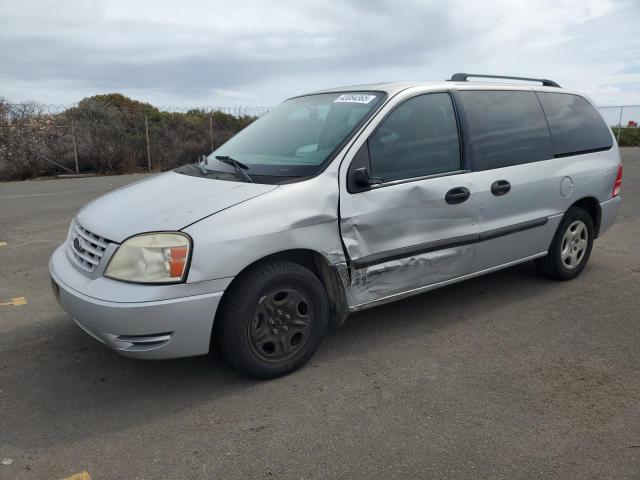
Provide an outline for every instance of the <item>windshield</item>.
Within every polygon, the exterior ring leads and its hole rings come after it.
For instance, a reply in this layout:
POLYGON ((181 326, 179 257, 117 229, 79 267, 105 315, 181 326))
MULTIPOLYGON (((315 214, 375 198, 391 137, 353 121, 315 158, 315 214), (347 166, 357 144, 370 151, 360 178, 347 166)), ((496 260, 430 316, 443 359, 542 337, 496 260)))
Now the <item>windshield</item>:
POLYGON ((380 103, 385 95, 379 92, 349 92, 311 95, 289 99, 263 117, 254 122, 216 150, 207 159, 206 169, 217 171, 225 171, 229 169, 214 157, 227 156, 247 166, 249 175, 260 175, 284 177, 315 175, 344 143, 350 135, 380 103))

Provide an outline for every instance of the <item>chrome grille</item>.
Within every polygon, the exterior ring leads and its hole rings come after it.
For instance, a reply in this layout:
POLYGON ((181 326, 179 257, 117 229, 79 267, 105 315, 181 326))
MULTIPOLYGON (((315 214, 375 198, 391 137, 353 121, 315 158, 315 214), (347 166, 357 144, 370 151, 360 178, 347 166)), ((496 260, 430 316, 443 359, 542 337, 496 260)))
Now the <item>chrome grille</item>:
POLYGON ((105 251, 111 242, 95 234, 84 228, 74 219, 70 229, 67 248, 70 258, 80 269, 89 273, 94 272, 103 256, 105 251))

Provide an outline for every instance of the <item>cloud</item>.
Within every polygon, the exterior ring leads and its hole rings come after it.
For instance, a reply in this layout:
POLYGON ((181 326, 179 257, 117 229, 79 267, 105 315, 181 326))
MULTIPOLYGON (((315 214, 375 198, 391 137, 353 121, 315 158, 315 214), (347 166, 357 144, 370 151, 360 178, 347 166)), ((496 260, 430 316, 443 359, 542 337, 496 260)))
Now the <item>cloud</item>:
POLYGON ((434 1, 351 0, 337 5, 318 0, 301 2, 292 0, 236 2, 189 0, 178 3, 165 1, 79 0, 37 1, 25 0, 5 5, 0 13, 0 94, 14 101, 30 99, 54 103, 72 103, 89 94, 117 91, 160 105, 274 104, 291 95, 315 89, 347 84, 400 80, 440 80, 459 70, 548 77, 566 86, 589 92, 598 101, 615 97, 620 102, 639 101, 636 80, 640 70, 640 41, 635 33, 640 7, 637 2, 608 0, 434 1))

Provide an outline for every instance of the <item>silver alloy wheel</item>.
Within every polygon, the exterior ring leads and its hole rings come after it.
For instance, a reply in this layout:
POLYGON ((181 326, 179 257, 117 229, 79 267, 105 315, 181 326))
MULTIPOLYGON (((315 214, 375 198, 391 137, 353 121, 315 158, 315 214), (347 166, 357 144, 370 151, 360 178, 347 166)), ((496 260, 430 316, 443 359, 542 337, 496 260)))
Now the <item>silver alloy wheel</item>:
POLYGON ((568 269, 574 269, 579 266, 583 259, 587 250, 588 242, 588 231, 584 222, 580 220, 577 220, 570 224, 565 233, 562 241, 561 250, 561 259, 564 265, 568 269))

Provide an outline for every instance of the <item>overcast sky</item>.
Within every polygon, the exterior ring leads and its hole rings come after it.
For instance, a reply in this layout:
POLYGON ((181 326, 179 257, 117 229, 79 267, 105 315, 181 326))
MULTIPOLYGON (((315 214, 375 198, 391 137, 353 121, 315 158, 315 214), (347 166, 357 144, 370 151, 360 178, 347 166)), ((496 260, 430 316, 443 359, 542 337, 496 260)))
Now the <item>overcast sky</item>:
POLYGON ((70 104, 92 94, 118 92, 161 106, 271 106, 292 95, 324 87, 383 81, 442 80, 459 71, 543 77, 588 94, 599 105, 640 104, 640 0, 440 0, 436 1, 362 0, 331 2, 327 0, 235 1, 197 0, 0 0, 0 95, 11 101, 33 100, 54 104, 70 104))

